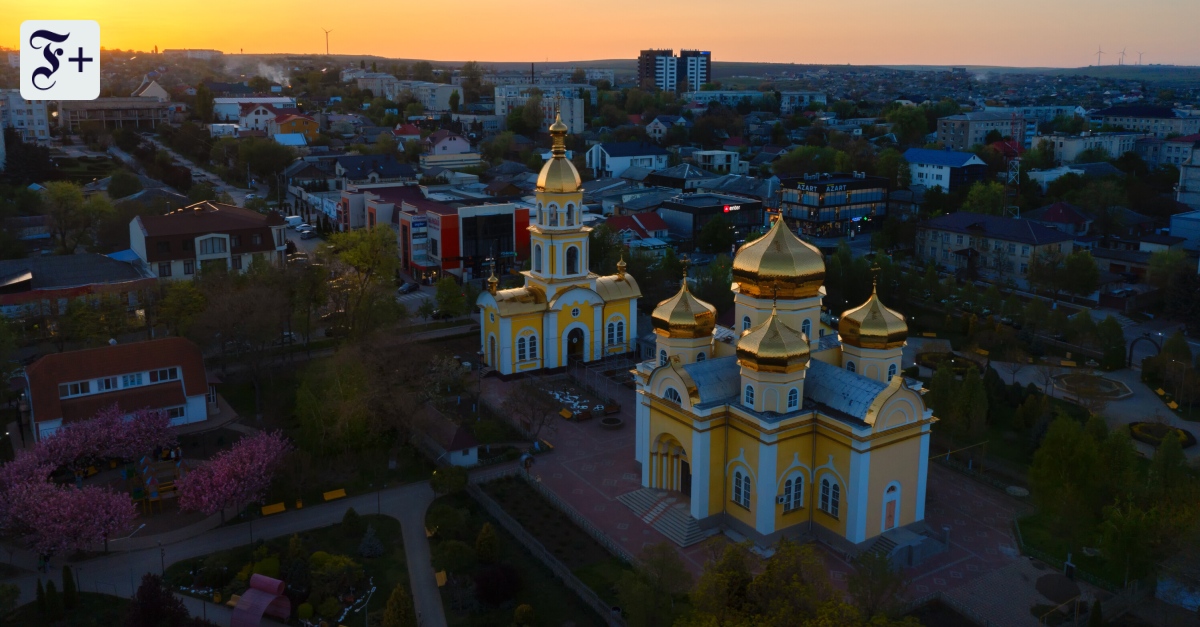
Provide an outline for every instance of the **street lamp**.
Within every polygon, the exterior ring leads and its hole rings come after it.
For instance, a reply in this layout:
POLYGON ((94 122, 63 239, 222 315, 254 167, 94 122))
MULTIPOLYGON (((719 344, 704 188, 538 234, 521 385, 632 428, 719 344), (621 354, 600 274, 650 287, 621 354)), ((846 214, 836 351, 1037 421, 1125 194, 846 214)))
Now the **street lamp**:
MULTIPOLYGON (((132 554, 132 548, 128 547, 126 552, 127 556, 127 565, 129 569, 131 590, 131 598, 135 594, 136 590, 134 583, 131 554, 132 554)), ((120 539, 129 540, 137 533, 146 526, 144 522, 128 536, 120 539)))

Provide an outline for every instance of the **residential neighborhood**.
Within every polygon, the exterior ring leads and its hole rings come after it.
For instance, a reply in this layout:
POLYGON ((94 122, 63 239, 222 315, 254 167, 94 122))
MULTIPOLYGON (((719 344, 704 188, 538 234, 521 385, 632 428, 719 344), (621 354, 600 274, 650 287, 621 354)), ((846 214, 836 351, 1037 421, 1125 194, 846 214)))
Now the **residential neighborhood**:
MULTIPOLYGON (((697 8, 666 2, 681 22, 655 26, 681 36, 601 39, 583 19, 580 50, 557 40, 561 17, 548 16, 546 52, 525 62, 524 31, 433 37, 421 8, 359 7, 355 20, 269 6, 287 37, 266 28, 265 7, 244 7, 263 29, 244 45, 163 30, 161 43, 128 38, 105 18, 98 98, 31 98, 28 59, 58 59, 0 37, 9 63, 0 65, 0 402, 0 549, 0 625, 584 626, 1159 626, 1200 625, 1200 68, 1101 45, 1086 67, 1053 60, 1034 66, 914 64, 882 48, 869 64, 782 58, 765 39, 754 49, 687 27, 697 8), (404 32, 391 44, 371 34, 373 24, 404 32), (514 51, 475 55, 477 40, 514 51)), ((82 72, 85 50, 66 45, 59 78, 82 72)), ((1176 15, 1162 0, 1148 0, 1147 14, 1176 15)), ((463 25, 492 9, 467 4, 463 25)), ((208 9, 184 2, 200 24, 208 9)), ((186 18, 145 16, 161 26, 186 18)))

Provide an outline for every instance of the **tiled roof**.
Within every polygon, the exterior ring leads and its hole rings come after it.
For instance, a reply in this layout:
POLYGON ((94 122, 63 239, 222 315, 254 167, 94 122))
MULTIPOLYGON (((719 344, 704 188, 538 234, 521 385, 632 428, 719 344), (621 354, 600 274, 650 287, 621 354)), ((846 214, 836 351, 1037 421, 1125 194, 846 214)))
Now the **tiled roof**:
POLYGON ((653 176, 684 180, 690 180, 714 178, 720 176, 691 164, 684 163, 675 166, 653 172, 653 176))
POLYGON ((620 232, 626 230, 632 230, 643 238, 652 237, 651 232, 668 230, 668 226, 662 218, 656 213, 642 213, 630 215, 609 217, 605 222, 614 232, 620 232))
POLYGON ((126 413, 146 408, 155 409, 178 406, 186 404, 186 397, 182 386, 179 381, 169 381, 163 383, 107 393, 60 400, 61 416, 64 423, 68 423, 90 419, 104 409, 116 404, 126 413))
POLYGON ((124 410, 136 410, 147 406, 149 398, 141 396, 125 396, 132 392, 182 386, 184 397, 205 394, 207 390, 207 380, 200 348, 188 339, 175 337, 138 342, 105 346, 97 348, 49 354, 39 359, 27 368, 30 398, 35 421, 53 420, 64 416, 70 406, 72 415, 78 418, 88 418, 97 410, 118 401, 124 410), (134 389, 98 394, 80 399, 91 399, 94 404, 72 406, 59 398, 58 389, 59 384, 147 371, 172 366, 181 367, 180 379, 172 382, 149 384, 134 389))
POLYGON ((235 206, 211 201, 204 201, 171 212, 164 215, 146 215, 135 218, 140 224, 148 237, 195 234, 258 228, 284 224, 283 218, 276 212, 265 214, 235 206))
POLYGON ((1107 162, 1096 162, 1094 163, 1078 163, 1067 166, 1069 169, 1083 172, 1083 176, 1089 176, 1099 178, 1112 175, 1121 175, 1121 171, 1111 164, 1107 162))
POLYGON ((950 167, 963 167, 973 160, 978 161, 982 166, 983 162, 974 153, 945 150, 934 150, 919 148, 910 148, 902 155, 910 163, 945 166, 950 167))
POLYGON ((1041 245, 1072 240, 1072 236, 1055 229, 1041 225, 1030 220, 986 215, 962 211, 936 217, 923 223, 922 227, 942 230, 1037 245, 1041 245))

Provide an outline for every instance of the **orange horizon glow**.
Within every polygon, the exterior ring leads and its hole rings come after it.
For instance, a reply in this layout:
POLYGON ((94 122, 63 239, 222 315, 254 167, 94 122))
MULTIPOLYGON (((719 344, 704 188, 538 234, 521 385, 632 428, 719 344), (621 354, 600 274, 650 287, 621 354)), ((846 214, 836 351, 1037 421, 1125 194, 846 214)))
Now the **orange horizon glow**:
POLYGON ((736 5, 710 0, 611 1, 601 7, 533 0, 517 4, 477 0, 405 6, 388 1, 338 5, 310 0, 275 3, 182 0, 167 4, 145 0, 3 0, 0 15, 0 45, 17 48, 20 22, 29 19, 96 19, 105 49, 212 48, 231 54, 321 54, 326 50, 323 29, 330 29, 330 53, 338 55, 371 55, 390 58, 493 62, 557 62, 635 58, 641 48, 695 48, 711 51, 715 61, 874 65, 972 65, 1025 67, 1080 67, 1095 64, 1097 46, 1104 48, 1103 65, 1115 65, 1123 48, 1127 65, 1136 64, 1141 50, 1144 64, 1200 65, 1195 25, 1200 24, 1200 0, 1007 0, 991 3, 950 0, 858 0, 852 8, 822 0, 757 0, 736 5))

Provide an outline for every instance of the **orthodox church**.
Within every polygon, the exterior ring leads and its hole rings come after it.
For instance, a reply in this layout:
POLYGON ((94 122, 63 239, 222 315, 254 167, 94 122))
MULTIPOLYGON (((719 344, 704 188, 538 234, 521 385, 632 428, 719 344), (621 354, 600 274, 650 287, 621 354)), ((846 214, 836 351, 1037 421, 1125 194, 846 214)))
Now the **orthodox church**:
POLYGON ((715 308, 692 295, 685 278, 677 294, 659 304, 652 314, 657 357, 637 366, 636 453, 643 488, 620 499, 650 520, 674 507, 693 529, 682 537, 667 536, 684 545, 701 539, 704 531, 719 527, 768 544, 782 536, 822 539, 847 548, 862 547, 886 532, 888 545, 921 545, 932 412, 925 407, 918 384, 899 374, 907 332, 905 317, 884 305, 874 291, 865 303, 842 314, 836 330, 821 321, 825 268, 822 253, 793 234, 775 215, 767 234, 740 247, 732 265, 736 331, 715 325, 715 308))
POLYGON ((487 290, 476 301, 481 317, 481 347, 484 363, 504 376, 566 366, 569 359, 592 361, 610 355, 634 351, 636 332, 636 305, 641 293, 635 278, 626 274, 624 261, 617 263, 617 275, 600 276, 589 271, 589 228, 583 225, 581 179, 574 165, 566 158, 565 137, 569 129, 559 118, 548 128, 552 139, 552 156, 543 166, 536 184, 536 205, 531 222, 531 262, 522 287, 500 290, 496 276, 489 277, 487 290))

